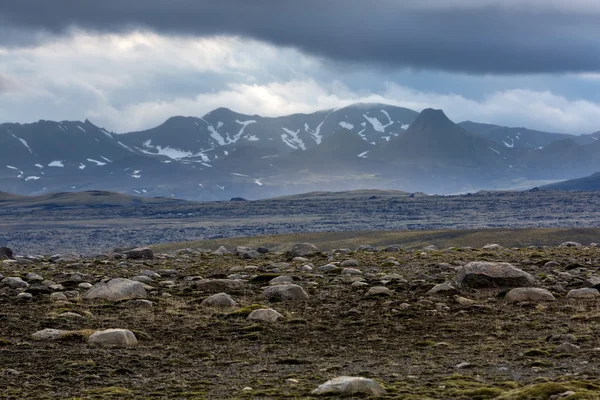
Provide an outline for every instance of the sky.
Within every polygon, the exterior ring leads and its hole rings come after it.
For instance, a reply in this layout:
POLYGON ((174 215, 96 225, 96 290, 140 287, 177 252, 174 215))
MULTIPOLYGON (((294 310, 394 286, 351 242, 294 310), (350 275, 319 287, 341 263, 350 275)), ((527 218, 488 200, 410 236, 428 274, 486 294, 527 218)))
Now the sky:
POLYGON ((64 0, 0 0, 0 122, 30 123, 39 120, 89 120, 110 130, 121 133, 150 128, 175 115, 201 116, 220 106, 242 113, 275 116, 340 107, 357 102, 381 102, 420 110, 431 107, 443 109, 454 122, 466 120, 576 134, 600 131, 600 2, 596 0, 331 0, 64 0))

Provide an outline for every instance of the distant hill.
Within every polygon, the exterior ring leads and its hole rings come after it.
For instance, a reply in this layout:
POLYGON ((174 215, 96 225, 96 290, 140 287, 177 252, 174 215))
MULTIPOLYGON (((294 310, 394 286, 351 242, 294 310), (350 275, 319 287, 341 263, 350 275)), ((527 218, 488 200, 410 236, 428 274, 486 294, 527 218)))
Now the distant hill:
POLYGON ((0 209, 12 210, 23 209, 68 209, 114 207, 129 206, 135 206, 153 204, 175 204, 187 202, 185 200, 162 198, 152 198, 138 197, 121 194, 102 191, 87 191, 83 192, 76 192, 54 193, 37 196, 24 196, 16 195, 4 192, 0 192, 0 209))
POLYGON ((593 191, 600 190, 600 171, 587 177, 563 181, 539 187, 542 190, 554 190, 577 191, 593 191))
MULTIPOLYGON (((366 198, 374 196, 379 197, 405 197, 410 196, 411 193, 399 190, 387 190, 365 189, 363 190, 357 190, 336 192, 322 191, 310 192, 301 194, 285 196, 269 199, 270 200, 294 200, 317 199, 330 199, 353 198, 366 198)), ((411 195, 419 196, 427 196, 423 193, 417 193, 411 195)))

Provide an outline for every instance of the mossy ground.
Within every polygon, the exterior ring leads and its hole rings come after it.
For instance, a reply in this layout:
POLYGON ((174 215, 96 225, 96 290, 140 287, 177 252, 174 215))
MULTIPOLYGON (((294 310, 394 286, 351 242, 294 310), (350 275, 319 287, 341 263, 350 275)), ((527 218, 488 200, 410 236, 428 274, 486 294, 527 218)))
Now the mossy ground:
MULTIPOLYGON (((459 294, 478 302, 472 306, 462 306, 451 296, 430 297, 425 294, 434 284, 452 280, 456 273, 439 267, 438 263, 458 264, 474 260, 509 261, 539 277, 551 280, 577 262, 586 268, 577 272, 582 278, 600 267, 598 249, 564 249, 560 248, 488 251, 434 251, 423 255, 419 250, 390 253, 356 253, 337 257, 358 259, 364 272, 401 274, 408 283, 387 283, 394 293, 390 298, 364 299, 365 290, 351 287, 349 278, 338 275, 319 276, 292 271, 311 296, 307 302, 269 304, 261 297, 263 281, 249 283, 246 290, 232 295, 242 307, 234 313, 204 309, 198 301, 208 294, 180 287, 160 290, 173 296, 153 298, 154 308, 128 308, 122 303, 80 302, 58 305, 45 296, 36 296, 32 302, 18 302, 12 295, 0 298, 0 399, 108 398, 123 399, 299 399, 310 398, 310 392, 328 379, 339 375, 362 376, 377 379, 387 390, 387 399, 546 399, 571 391, 575 393, 562 399, 600 399, 600 370, 596 348, 600 347, 600 301, 572 301, 557 293, 557 302, 540 305, 508 305, 496 291, 464 290, 459 294), (134 331, 140 340, 136 348, 118 349, 87 346, 83 339, 90 329, 125 328, 134 331), (31 340, 29 335, 46 327, 81 332, 71 340, 44 342, 31 340), (253 309, 270 305, 286 317, 275 324, 258 324, 244 319, 253 309), (581 351, 566 358, 552 351, 562 341, 553 341, 551 335, 573 335, 581 351), (60 318, 59 314, 66 311, 80 313, 84 318, 60 318), (548 270, 542 266, 551 259, 560 264, 548 270), (388 257, 395 257, 401 266, 389 265, 388 257), (462 370, 455 367, 464 362, 471 364, 462 370)), ((266 270, 271 263, 287 261, 280 256, 271 254, 257 260, 244 261, 231 256, 190 256, 133 263, 128 267, 118 267, 113 263, 86 263, 77 269, 86 274, 115 277, 133 276, 143 269, 176 269, 183 276, 221 276, 234 266, 255 265, 266 270)), ((47 277, 71 270, 67 267, 40 264, 26 268, 47 277)), ((310 260, 317 266, 328 263, 325 256, 310 260)), ((3 275, 21 273, 14 268, 0 271, 3 275)), ((372 285, 381 283, 367 278, 372 285)), ((292 268, 303 264, 291 263, 292 268)))

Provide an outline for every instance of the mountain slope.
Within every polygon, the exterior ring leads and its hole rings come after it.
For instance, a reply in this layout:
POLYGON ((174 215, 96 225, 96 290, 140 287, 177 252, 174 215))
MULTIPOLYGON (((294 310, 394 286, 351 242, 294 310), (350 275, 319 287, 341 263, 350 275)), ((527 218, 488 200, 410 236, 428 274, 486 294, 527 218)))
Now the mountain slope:
POLYGON ((600 171, 587 177, 563 181, 552 184, 542 186, 538 187, 542 190, 554 190, 577 191, 593 191, 600 190, 600 171))
POLYGON ((511 148, 537 149, 542 148, 555 141, 574 137, 572 135, 538 131, 525 128, 507 127, 489 124, 485 124, 467 121, 457 124, 468 131, 479 135, 495 142, 502 147, 511 148))

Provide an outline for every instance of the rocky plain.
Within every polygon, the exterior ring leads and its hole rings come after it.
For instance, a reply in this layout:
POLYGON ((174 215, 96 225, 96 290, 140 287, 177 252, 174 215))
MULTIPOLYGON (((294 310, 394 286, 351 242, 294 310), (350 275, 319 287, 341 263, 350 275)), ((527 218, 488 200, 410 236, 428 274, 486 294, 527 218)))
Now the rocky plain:
POLYGON ((266 248, 186 248, 170 253, 156 253, 151 248, 119 249, 89 258, 67 253, 43 257, 2 248, 0 255, 0 399, 81 399, 247 399, 339 397, 401 399, 600 399, 600 370, 597 360, 600 353, 600 248, 594 243, 566 242, 558 246, 507 248, 493 243, 479 248, 466 247, 405 249, 401 246, 373 247, 367 244, 354 248, 323 251, 310 244, 298 244, 278 253, 266 248))

